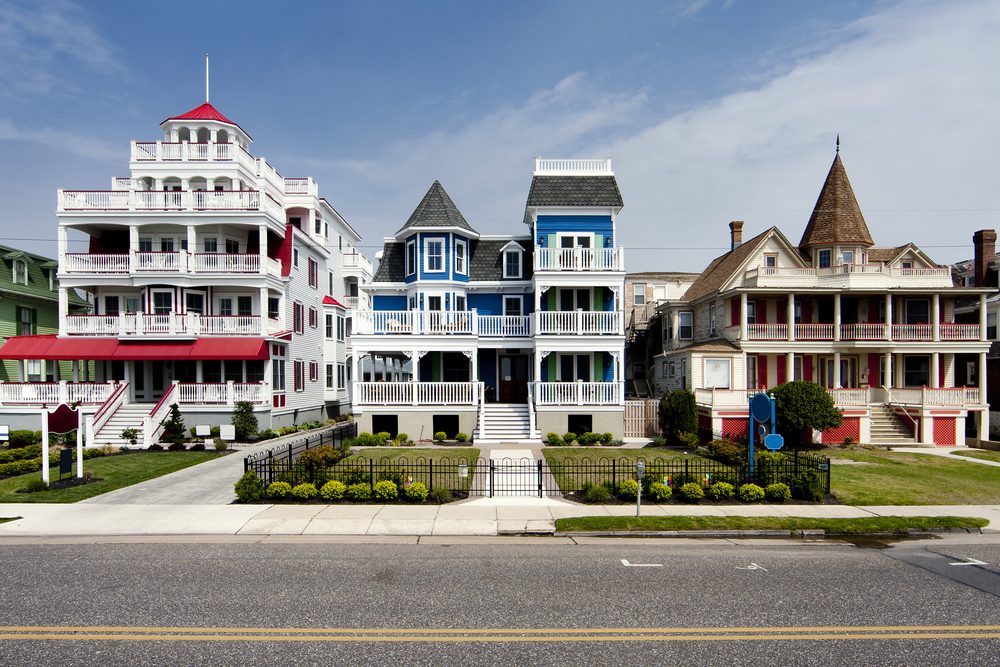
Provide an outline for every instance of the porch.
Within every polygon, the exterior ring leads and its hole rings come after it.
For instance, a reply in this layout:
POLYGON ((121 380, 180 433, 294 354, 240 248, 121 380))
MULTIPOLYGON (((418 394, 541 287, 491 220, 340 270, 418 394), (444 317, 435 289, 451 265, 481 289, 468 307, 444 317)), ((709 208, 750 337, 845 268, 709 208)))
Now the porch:
MULTIPOLYGON (((56 382, 0 382, 0 406, 53 407, 60 404, 78 404, 86 406, 99 406, 106 402, 121 384, 113 381, 105 382, 82 382, 60 381, 56 382)), ((264 382, 227 382, 174 382, 177 391, 172 397, 173 401, 183 406, 234 406, 236 402, 246 401, 259 405, 270 405, 270 387, 264 382)))

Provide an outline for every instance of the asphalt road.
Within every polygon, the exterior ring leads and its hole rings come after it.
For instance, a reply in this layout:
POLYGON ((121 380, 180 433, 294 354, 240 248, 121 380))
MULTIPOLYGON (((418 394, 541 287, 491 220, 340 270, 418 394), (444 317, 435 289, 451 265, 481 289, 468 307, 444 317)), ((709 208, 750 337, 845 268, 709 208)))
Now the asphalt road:
POLYGON ((970 544, 935 541, 909 542, 886 550, 833 544, 623 539, 559 545, 543 538, 524 544, 494 538, 473 543, 371 544, 304 542, 144 544, 1 544, 0 665, 318 664, 695 664, 710 665, 996 664, 1000 653, 1000 539, 969 538, 970 544), (950 565, 970 558, 987 564, 950 565))

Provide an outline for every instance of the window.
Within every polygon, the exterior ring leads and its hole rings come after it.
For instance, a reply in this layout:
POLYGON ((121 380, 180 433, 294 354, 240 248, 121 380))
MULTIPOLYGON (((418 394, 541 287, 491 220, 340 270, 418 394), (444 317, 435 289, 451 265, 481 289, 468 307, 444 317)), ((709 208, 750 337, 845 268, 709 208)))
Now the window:
POLYGON ((245 362, 246 368, 246 382, 263 382, 264 378, 264 362, 260 360, 248 360, 245 362))
POLYGON ((321 217, 317 216, 314 221, 314 231, 315 235, 320 235, 322 231, 323 225, 323 221, 321 217))
POLYGON ((338 390, 342 390, 346 388, 346 363, 337 363, 337 386, 338 390))
POLYGON ((929 372, 929 356, 920 356, 908 355, 904 357, 904 386, 909 387, 922 387, 928 385, 930 377, 929 372))
POLYGON ((318 288, 318 263, 311 258, 308 258, 308 282, 310 287, 314 288, 318 288))
POLYGON ((18 259, 13 262, 13 277, 14 283, 22 285, 27 285, 28 279, 27 263, 23 260, 18 259))
POLYGON ((929 302, 925 299, 906 299, 906 324, 927 324, 930 322, 929 309, 929 302))
POLYGON ((466 275, 468 274, 467 265, 467 242, 463 240, 456 240, 455 247, 455 272, 459 274, 466 275))
POLYGON ((271 319, 278 319, 280 315, 280 299, 277 297, 268 297, 268 317, 271 319))
POLYGON ((118 296, 105 296, 104 302, 105 304, 103 315, 116 316, 120 314, 120 305, 118 296))
POLYGON ((334 364, 325 364, 325 387, 328 389, 334 389, 334 364))
POLYGON ((333 271, 328 271, 328 293, 332 296, 334 292, 334 275, 333 271))
POLYGON ((709 330, 710 334, 715 334, 717 327, 717 305, 713 303, 709 305, 709 330))
POLYGON ((298 267, 299 263, 299 252, 298 248, 293 248, 293 267, 298 267))
POLYGON ((913 262, 908 260, 901 262, 901 268, 906 269, 912 269, 913 267, 913 262))
POLYGON ((18 335, 24 336, 27 335, 32 335, 36 332, 37 318, 37 312, 34 308, 18 307, 18 335))
POLYGON ((690 311, 683 311, 679 313, 679 338, 682 340, 689 340, 693 339, 693 313, 690 311))
POLYGON ((514 296, 506 295, 503 297, 504 315, 507 316, 520 316, 522 313, 522 296, 514 296))
POLYGON ((33 360, 26 360, 27 372, 27 381, 32 382, 36 382, 41 381, 41 360, 33 360))
POLYGON ((817 264, 819 268, 826 268, 830 267, 831 261, 831 249, 823 249, 818 251, 817 260, 817 264))
POLYGON ((223 297, 218 300, 219 307, 218 310, 218 314, 221 316, 233 316, 233 302, 231 297, 223 297))
POLYGON ((559 290, 559 298, 560 310, 565 311, 582 310, 589 311, 591 308, 590 304, 591 288, 575 289, 569 289, 563 288, 559 290))
POLYGON ((664 377, 674 378, 676 374, 676 367, 675 362, 671 361, 663 366, 664 377))
POLYGON ((747 301, 747 323, 752 324, 756 323, 756 302, 752 301, 747 301))
POLYGON ((286 346, 276 344, 272 346, 272 386, 273 390, 282 392, 286 389, 285 374, 285 364, 286 346))
POLYGON ((455 297, 455 304, 454 311, 467 311, 467 302, 465 296, 456 294, 455 297))
POLYGON ((444 272, 444 257, 443 240, 427 239, 425 242, 425 272, 444 272))
POLYGON ((173 305, 172 300, 173 296, 172 292, 162 291, 158 291, 152 293, 153 301, 153 313, 159 315, 169 314, 173 309, 173 305))
POLYGON ((764 254, 764 268, 777 268, 777 261, 778 257, 777 254, 764 254))
POLYGON ((318 310, 314 307, 310 307, 308 312, 309 322, 309 326, 312 328, 318 328, 319 324, 319 315, 318 310))
POLYGON ((345 341, 346 318, 342 315, 337 315, 337 341, 345 341))
POLYGON ((161 237, 160 240, 160 252, 175 252, 175 242, 173 238, 161 237))
POLYGON ((238 240, 226 238, 225 243, 225 252, 228 254, 240 254, 240 243, 238 240))
MULTIPOLYGON (((746 358, 746 386, 748 390, 753 390, 757 389, 757 355, 748 355, 746 358)), ((796 357, 797 360, 802 357, 798 354, 796 357)))
POLYGON ((591 354, 559 354, 559 367, 560 381, 576 381, 591 382, 591 354))
POLYGON ((298 302, 294 302, 293 307, 293 328, 295 333, 300 334, 304 333, 304 305, 298 302))
POLYGON ((204 310, 205 294, 200 292, 185 292, 185 309, 187 313, 192 313, 203 314, 204 310))
POLYGON ((317 381, 319 372, 318 369, 319 364, 315 361, 311 361, 309 364, 309 381, 313 382, 317 381))
POLYGON ((798 301, 795 301, 793 307, 794 319, 794 323, 797 324, 802 323, 802 302, 798 301))
POLYGON ((427 311, 438 311, 442 310, 442 296, 435 296, 427 295, 427 311))
POLYGON ((853 250, 844 250, 841 256, 842 264, 847 265, 853 265, 855 255, 853 250))
POLYGON ((795 355, 793 363, 793 380, 798 381, 804 381, 803 360, 802 355, 795 355))
POLYGON ((665 339, 669 341, 673 341, 674 323, 674 316, 673 312, 669 312, 665 318, 664 326, 666 331, 665 335, 665 339))
POLYGON ((704 384, 705 388, 730 388, 731 370, 731 360, 727 358, 706 358, 704 361, 704 384))
POLYGON ((152 237, 140 237, 138 243, 139 247, 138 248, 139 252, 152 252, 153 248, 152 243, 152 237))
POLYGON ((416 265, 415 258, 415 241, 411 240, 406 243, 405 262, 405 275, 409 276, 414 274, 416 265))
POLYGON ((304 391, 304 384, 305 380, 304 375, 304 362, 300 360, 295 360, 293 363, 293 390, 297 392, 304 391))
POLYGON ((252 315, 252 298, 249 296, 238 296, 237 301, 238 315, 241 316, 248 317, 252 315))
POLYGON ((203 240, 203 251, 206 253, 218 253, 218 245, 216 237, 205 237, 203 240))
POLYGON ((132 314, 140 312, 140 301, 139 297, 125 297, 125 312, 132 314))
POLYGON ((503 278, 522 278, 522 251, 515 249, 511 249, 504 252, 504 269, 503 278))
POLYGON ((325 314, 325 339, 333 339, 334 336, 333 331, 333 326, 334 314, 325 314))
POLYGON ((645 305, 646 301, 646 283, 635 283, 633 286, 633 299, 634 305, 639 306, 645 305))

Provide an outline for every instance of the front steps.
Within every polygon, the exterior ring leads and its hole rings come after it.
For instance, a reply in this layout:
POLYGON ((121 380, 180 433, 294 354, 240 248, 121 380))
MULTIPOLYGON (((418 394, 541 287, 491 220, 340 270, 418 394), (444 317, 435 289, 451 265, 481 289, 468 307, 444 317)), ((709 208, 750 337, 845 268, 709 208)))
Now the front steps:
POLYGON ((489 403, 484 405, 484 416, 485 436, 480 435, 478 425, 473 435, 473 441, 478 444, 505 443, 513 443, 536 444, 540 442, 539 438, 530 432, 530 420, 528 404, 521 404, 489 403))
POLYGON ((912 432, 903 422, 905 417, 896 416, 894 408, 883 405, 871 405, 871 427, 870 440, 872 444, 901 446, 915 446, 915 439, 912 432))
POLYGON ((113 414, 109 420, 94 437, 94 445, 99 446, 110 445, 116 447, 122 447, 131 446, 131 443, 121 438, 122 431, 128 428, 135 428, 140 431, 139 442, 142 442, 143 419, 155 407, 155 403, 133 403, 120 406, 113 414))

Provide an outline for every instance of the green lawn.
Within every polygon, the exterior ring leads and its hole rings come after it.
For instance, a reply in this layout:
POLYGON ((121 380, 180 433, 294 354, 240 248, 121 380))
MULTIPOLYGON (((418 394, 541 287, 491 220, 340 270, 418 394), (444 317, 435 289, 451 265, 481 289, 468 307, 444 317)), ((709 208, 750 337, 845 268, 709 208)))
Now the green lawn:
MULTIPOLYGON (((15 493, 18 489, 23 488, 29 480, 42 478, 40 472, 0 480, 0 503, 28 502, 59 503, 71 503, 167 474, 220 456, 217 452, 139 452, 89 459, 84 462, 84 471, 102 480, 85 485, 27 494, 15 493)), ((50 469, 52 481, 58 479, 58 467, 50 469)))
POLYGON ((626 449, 595 447, 547 447, 542 450, 557 485, 565 493, 581 489, 585 482, 596 484, 620 482, 627 478, 634 478, 636 461, 643 459, 647 465, 647 474, 657 474, 654 464, 659 461, 666 465, 672 462, 695 461, 709 461, 698 456, 671 449, 661 448, 626 449), (590 463, 600 465, 574 467, 590 463), (612 469, 612 460, 616 465, 612 469))
POLYGON ((842 503, 854 505, 941 505, 964 504, 1000 504, 1000 468, 929 455, 893 452, 878 450, 832 450, 820 453, 831 458, 831 491, 842 503), (860 464, 841 463, 851 460, 860 464))
POLYGON ((829 534, 861 535, 866 534, 906 534, 910 530, 938 530, 952 528, 971 529, 980 528, 990 523, 985 519, 947 516, 943 517, 871 517, 851 519, 832 519, 781 517, 657 516, 629 517, 617 517, 602 516, 559 519, 555 522, 557 531, 678 531, 703 530, 824 530, 829 534))
POLYGON ((972 458, 987 460, 996 462, 1000 462, 1000 451, 984 450, 973 450, 969 451, 954 452, 956 453, 954 455, 961 457, 972 458))
POLYGON ((674 459, 687 460, 706 460, 694 454, 686 454, 682 451, 666 448, 654 448, 628 449, 605 447, 551 447, 547 446, 541 449, 548 463, 578 463, 586 459, 596 462, 602 459, 625 459, 633 464, 641 458, 648 463, 658 458, 668 462, 674 459))
POLYGON ((447 459, 456 464, 462 457, 469 463, 475 463, 481 451, 477 448, 450 448, 382 447, 376 448, 352 448, 352 455, 344 460, 350 462, 361 458, 379 461, 386 459, 393 461, 402 458, 412 463, 421 458, 426 459, 432 459, 436 462, 443 459, 447 459))
POLYGON ((411 478, 413 482, 421 482, 429 488, 444 487, 455 491, 468 493, 475 475, 477 462, 480 452, 479 448, 434 448, 385 447, 381 448, 353 448, 351 456, 340 462, 334 469, 349 467, 360 463, 359 472, 367 471, 367 460, 375 461, 374 471, 378 480, 379 464, 386 462, 390 464, 405 462, 411 465, 404 470, 401 465, 399 472, 411 478), (459 464, 465 464, 467 468, 461 469, 459 464))

